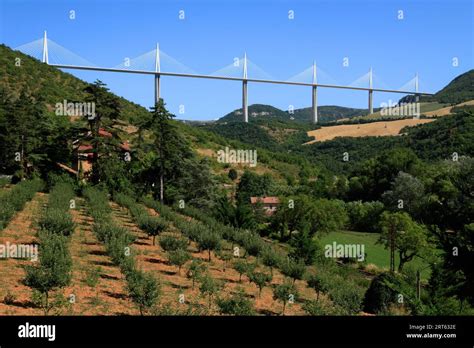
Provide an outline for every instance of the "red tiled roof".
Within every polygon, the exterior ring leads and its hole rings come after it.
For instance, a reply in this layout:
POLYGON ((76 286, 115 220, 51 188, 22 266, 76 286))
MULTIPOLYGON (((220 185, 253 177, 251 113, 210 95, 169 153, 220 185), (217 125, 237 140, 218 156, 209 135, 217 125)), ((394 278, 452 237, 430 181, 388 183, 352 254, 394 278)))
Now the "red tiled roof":
POLYGON ((128 142, 125 142, 121 144, 120 147, 122 150, 126 151, 130 151, 130 146, 128 142))
POLYGON ((100 128, 102 129, 99 129, 99 136, 108 137, 112 137, 112 133, 109 132, 104 129, 100 128))
POLYGON ((91 145, 81 145, 78 147, 78 151, 86 151, 93 150, 93 146, 91 145))
POLYGON ((255 203, 260 202, 264 204, 279 204, 280 202, 278 197, 250 197, 251 203, 253 204, 257 204, 255 203))

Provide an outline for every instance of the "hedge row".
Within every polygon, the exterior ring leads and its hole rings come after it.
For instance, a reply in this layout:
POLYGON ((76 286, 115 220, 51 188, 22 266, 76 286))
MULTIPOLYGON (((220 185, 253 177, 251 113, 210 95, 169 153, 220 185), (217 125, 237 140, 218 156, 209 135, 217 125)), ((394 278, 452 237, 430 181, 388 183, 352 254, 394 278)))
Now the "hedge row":
POLYGON ((138 224, 139 228, 146 232, 148 235, 153 237, 153 244, 155 244, 155 237, 165 230, 169 226, 164 219, 157 216, 150 216, 150 215, 146 208, 139 204, 131 197, 121 193, 117 193, 113 195, 113 200, 118 204, 127 208, 130 212, 134 220, 138 224))
POLYGON ((116 265, 120 267, 121 271, 125 276, 127 283, 127 288, 131 298, 137 305, 141 314, 154 305, 159 294, 159 284, 152 275, 137 269, 130 247, 135 238, 127 229, 117 226, 112 220, 111 213, 111 209, 109 205, 107 193, 96 189, 88 187, 84 189, 83 194, 89 202, 89 213, 93 217, 94 221, 93 229, 98 239, 105 244, 106 250, 108 254, 116 265))
POLYGON ((72 199, 75 197, 75 193, 71 185, 67 183, 57 183, 51 190, 49 196, 47 209, 39 221, 39 228, 42 230, 46 230, 52 233, 60 234, 67 237, 73 233, 75 226, 72 216, 68 210, 75 208, 75 201, 72 199))
POLYGON ((41 190, 44 186, 43 182, 39 179, 32 179, 34 180, 24 181, 16 185, 11 189, 7 192, 3 193, 0 197, 0 230, 4 229, 7 225, 16 212, 21 211, 24 207, 24 205, 34 197, 35 193, 41 190))

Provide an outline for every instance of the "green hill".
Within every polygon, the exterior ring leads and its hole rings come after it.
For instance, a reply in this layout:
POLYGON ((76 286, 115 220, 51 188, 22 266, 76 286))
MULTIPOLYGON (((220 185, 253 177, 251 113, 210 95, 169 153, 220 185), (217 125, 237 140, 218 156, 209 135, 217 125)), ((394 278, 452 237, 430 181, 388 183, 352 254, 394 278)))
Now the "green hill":
MULTIPOLYGON (((460 75, 455 78, 447 85, 442 89, 432 96, 424 96, 420 98, 420 102, 437 102, 443 104, 448 104, 453 105, 468 101, 474 99, 474 68, 460 75)), ((407 96, 401 99, 400 99, 399 103, 405 102, 405 103, 414 101, 414 96, 407 96)))
MULTIPOLYGON (((288 111, 284 111, 269 105, 259 104, 254 104, 249 106, 249 122, 264 120, 270 121, 275 120, 293 122, 303 122, 307 123, 311 121, 312 117, 312 109, 311 107, 294 110, 294 114, 290 114, 288 111)), ((324 123, 346 118, 350 118, 367 114, 367 109, 361 109, 336 106, 318 106, 318 117, 320 122, 324 123)), ((243 118, 242 109, 237 109, 219 119, 216 123, 221 123, 242 121, 243 118)))
MULTIPOLYGON (((55 103, 62 103, 65 99, 69 102, 79 102, 84 101, 85 96, 84 89, 88 84, 68 73, 42 63, 35 59, 18 51, 13 50, 2 44, 0 46, 0 91, 6 94, 9 99, 17 99, 21 91, 28 91, 32 96, 43 99, 47 105, 49 111, 54 110, 55 103)), ((147 111, 139 105, 110 93, 110 95, 118 100, 122 109, 121 117, 127 120, 132 120, 147 111)))

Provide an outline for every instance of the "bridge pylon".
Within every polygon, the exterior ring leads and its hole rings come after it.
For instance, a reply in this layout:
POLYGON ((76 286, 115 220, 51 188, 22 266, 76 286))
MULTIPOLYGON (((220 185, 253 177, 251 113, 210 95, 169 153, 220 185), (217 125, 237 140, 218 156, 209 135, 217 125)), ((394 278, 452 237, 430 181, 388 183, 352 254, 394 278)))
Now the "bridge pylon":
POLYGON ((247 78, 247 57, 245 52, 244 56, 243 69, 242 94, 242 110, 245 124, 246 123, 248 123, 248 102, 247 83, 248 83, 247 78))
POLYGON ((47 45, 47 32, 45 29, 43 39, 43 49, 42 62, 48 64, 49 64, 48 43, 47 45))
POLYGON ((373 85, 372 70, 372 66, 369 71, 369 82, 368 101, 368 108, 369 114, 373 114, 373 85))
POLYGON ((159 45, 158 42, 156 46, 155 65, 154 86, 155 105, 159 102, 160 98, 160 70, 161 72, 160 61, 159 45))
POLYGON ((313 62, 313 79, 312 84, 313 82, 312 91, 312 120, 313 124, 317 124, 318 122, 318 114, 317 93, 317 71, 316 62, 313 62))

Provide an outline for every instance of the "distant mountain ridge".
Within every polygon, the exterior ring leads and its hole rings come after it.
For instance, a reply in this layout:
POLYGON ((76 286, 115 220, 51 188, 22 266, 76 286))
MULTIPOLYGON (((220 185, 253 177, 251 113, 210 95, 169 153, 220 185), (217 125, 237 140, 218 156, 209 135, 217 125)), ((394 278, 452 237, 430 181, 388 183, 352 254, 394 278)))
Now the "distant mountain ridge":
MULTIPOLYGON (((249 121, 266 119, 270 120, 307 122, 311 121, 312 115, 312 107, 298 109, 294 110, 293 113, 279 109, 270 105, 260 104, 254 104, 249 106, 249 121)), ((324 123, 345 118, 350 118, 363 115, 367 113, 367 109, 363 109, 344 107, 331 105, 329 106, 318 106, 318 117, 319 121, 324 123)), ((243 118, 242 109, 240 108, 229 113, 215 122, 220 123, 242 121, 243 118)))

